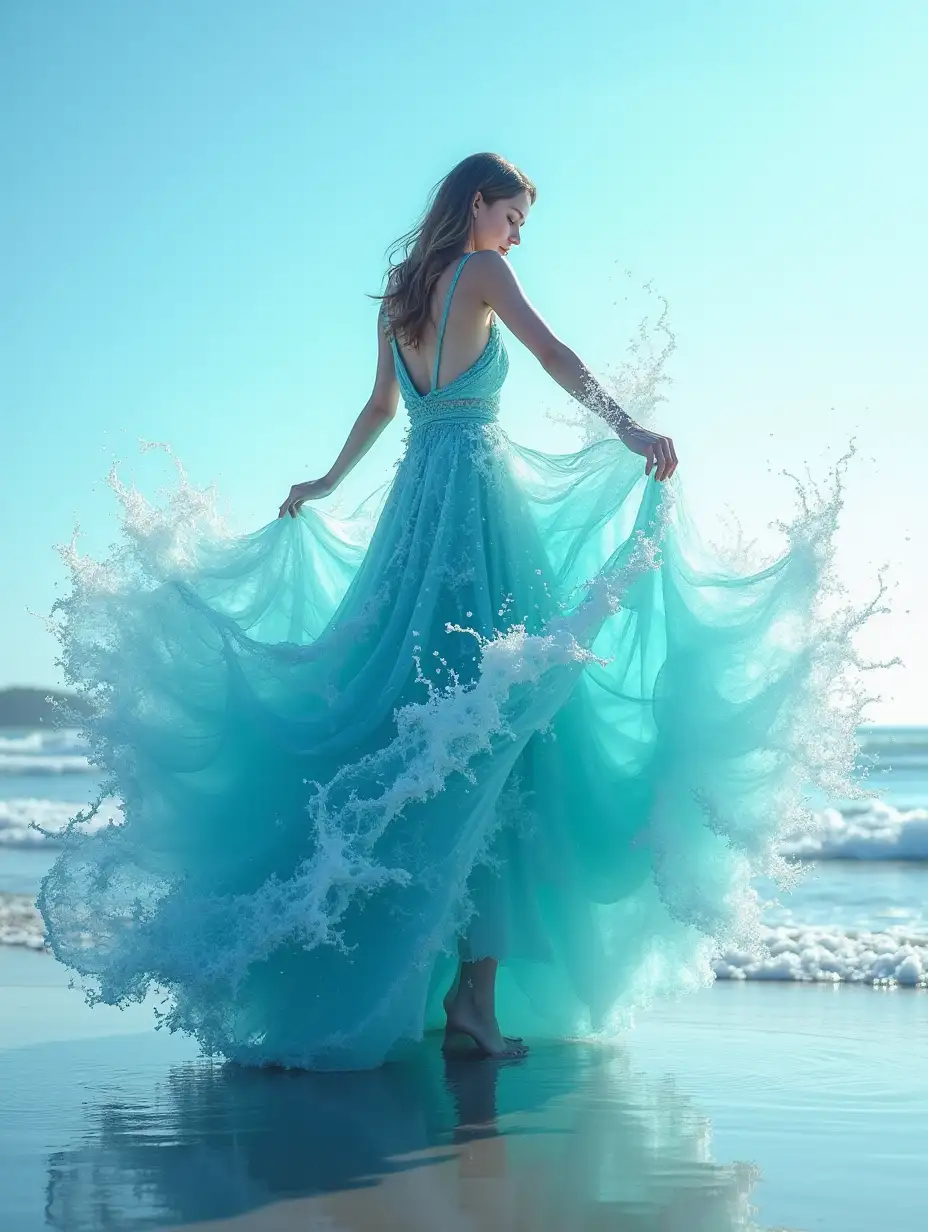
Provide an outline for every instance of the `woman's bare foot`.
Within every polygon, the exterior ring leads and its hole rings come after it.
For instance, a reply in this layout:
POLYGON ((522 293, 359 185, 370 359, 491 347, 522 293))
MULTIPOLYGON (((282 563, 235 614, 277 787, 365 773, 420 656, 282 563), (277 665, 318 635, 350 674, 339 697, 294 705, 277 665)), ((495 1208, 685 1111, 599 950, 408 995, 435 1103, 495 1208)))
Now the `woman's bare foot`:
POLYGON ((454 1035, 461 1034, 469 1036, 485 1056, 500 1059, 513 1059, 525 1056, 529 1050, 520 1037, 502 1036, 494 1011, 482 1009, 464 989, 458 987, 449 991, 443 1003, 447 1019, 444 1047, 447 1048, 454 1035))
MULTIPOLYGON (((443 1000, 443 1007, 447 1017, 453 1014, 455 1004, 459 994, 459 982, 456 980, 452 987, 446 994, 443 1000)), ((507 1045, 520 1044, 524 1041, 522 1036, 515 1036, 503 1035, 503 1039, 507 1045)), ((446 1027, 446 1035, 455 1033, 454 1028, 449 1031, 446 1027)))

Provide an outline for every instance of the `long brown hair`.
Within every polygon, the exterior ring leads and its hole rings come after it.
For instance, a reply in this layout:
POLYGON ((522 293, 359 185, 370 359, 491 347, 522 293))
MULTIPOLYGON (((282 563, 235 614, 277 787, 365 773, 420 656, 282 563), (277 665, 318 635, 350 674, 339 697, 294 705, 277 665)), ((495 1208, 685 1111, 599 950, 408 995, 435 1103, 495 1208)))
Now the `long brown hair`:
POLYGON ((462 253, 470 237, 472 224, 472 204, 478 190, 488 205, 526 191, 531 203, 535 202, 537 190, 533 182, 515 166, 495 153, 483 152, 469 156, 457 164, 430 192, 428 205, 420 221, 388 249, 387 291, 371 298, 382 300, 382 312, 386 330, 417 348, 428 322, 431 291, 442 272, 454 257, 462 253), (403 255, 397 263, 393 259, 400 250, 403 255))

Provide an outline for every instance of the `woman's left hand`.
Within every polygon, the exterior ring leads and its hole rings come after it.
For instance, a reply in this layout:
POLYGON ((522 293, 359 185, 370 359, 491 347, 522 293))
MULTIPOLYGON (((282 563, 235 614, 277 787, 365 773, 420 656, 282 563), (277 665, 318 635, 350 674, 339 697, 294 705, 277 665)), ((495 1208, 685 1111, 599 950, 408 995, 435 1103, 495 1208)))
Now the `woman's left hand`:
POLYGON ((334 489, 334 485, 326 478, 293 485, 287 498, 281 505, 278 515, 279 519, 289 513, 292 518, 296 516, 302 504, 308 500, 319 499, 331 493, 334 489))

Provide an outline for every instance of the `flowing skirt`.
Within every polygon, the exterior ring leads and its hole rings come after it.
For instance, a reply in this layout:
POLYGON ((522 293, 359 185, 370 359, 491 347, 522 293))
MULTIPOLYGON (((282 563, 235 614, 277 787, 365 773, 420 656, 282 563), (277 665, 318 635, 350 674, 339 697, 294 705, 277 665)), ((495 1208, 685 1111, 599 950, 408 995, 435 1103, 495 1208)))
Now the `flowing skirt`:
POLYGON ((103 563, 69 552, 73 590, 54 608, 64 670, 92 711, 83 725, 123 817, 104 829, 87 827, 92 810, 73 819, 38 898, 53 953, 81 975, 88 1000, 123 1005, 160 991, 162 1024, 194 1034, 205 1050, 246 1064, 368 1069, 398 1055, 440 1019, 440 1002, 460 959, 499 958, 498 1008, 505 1030, 562 1036, 617 1032, 649 999, 708 984, 718 947, 758 945, 759 902, 751 880, 762 872, 788 882, 792 869, 776 854, 781 835, 802 821, 806 789, 845 780, 854 759, 857 712, 850 633, 863 616, 827 602, 841 485, 802 506, 780 557, 751 572, 723 566, 701 544, 686 516, 678 484, 645 480, 642 461, 612 438, 557 456, 516 445, 497 424, 446 422, 411 430, 393 481, 350 516, 336 519, 313 505, 241 537, 215 523, 211 497, 182 480, 163 509, 112 482, 123 504, 123 540, 103 563))

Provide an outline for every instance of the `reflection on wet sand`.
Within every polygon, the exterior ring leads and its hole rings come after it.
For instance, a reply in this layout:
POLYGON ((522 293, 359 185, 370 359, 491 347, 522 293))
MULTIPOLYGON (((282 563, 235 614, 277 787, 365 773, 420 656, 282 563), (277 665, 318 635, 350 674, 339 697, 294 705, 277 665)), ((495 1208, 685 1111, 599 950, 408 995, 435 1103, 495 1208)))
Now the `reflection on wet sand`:
POLYGON ((166 1228, 233 1220, 235 1229, 401 1229, 405 1232, 488 1229, 567 1231, 609 1227, 628 1232, 716 1232, 759 1228, 750 1198, 760 1171, 751 1163, 717 1164, 710 1159, 710 1124, 669 1079, 660 1083, 633 1073, 625 1049, 566 1044, 537 1047, 526 1061, 501 1064, 441 1057, 436 1040, 429 1040, 408 1059, 369 1073, 322 1074, 250 1069, 201 1061, 174 1067, 146 1093, 134 1085, 131 1099, 100 1095, 87 1100, 81 1139, 48 1159, 47 1225, 73 1232, 101 1228, 166 1228))

